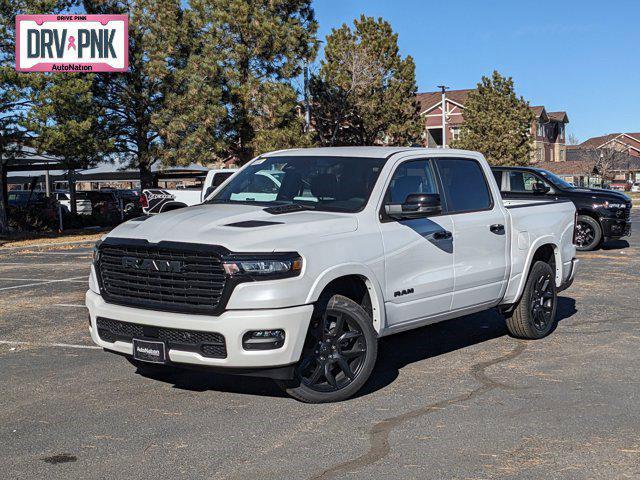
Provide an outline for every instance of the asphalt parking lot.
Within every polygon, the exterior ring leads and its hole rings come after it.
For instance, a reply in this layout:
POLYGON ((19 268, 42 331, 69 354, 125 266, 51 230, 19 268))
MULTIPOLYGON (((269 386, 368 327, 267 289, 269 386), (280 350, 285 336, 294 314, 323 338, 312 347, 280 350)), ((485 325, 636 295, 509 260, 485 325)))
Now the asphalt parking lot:
MULTIPOLYGON (((354 400, 329 405, 305 405, 286 396, 269 380, 188 372, 151 378, 142 376, 125 359, 93 347, 87 329, 87 312, 83 306, 90 255, 90 247, 0 252, 0 475, 4 478, 198 478, 231 479, 254 478, 366 478, 475 479, 494 478, 607 479, 640 478, 640 314, 640 238, 637 233, 627 241, 615 241, 602 250, 579 255, 580 269, 574 285, 560 296, 558 329, 548 338, 533 343, 509 338, 500 315, 492 310, 383 339, 374 377, 354 400)), ((633 220, 638 226, 640 214, 634 209, 633 220)))

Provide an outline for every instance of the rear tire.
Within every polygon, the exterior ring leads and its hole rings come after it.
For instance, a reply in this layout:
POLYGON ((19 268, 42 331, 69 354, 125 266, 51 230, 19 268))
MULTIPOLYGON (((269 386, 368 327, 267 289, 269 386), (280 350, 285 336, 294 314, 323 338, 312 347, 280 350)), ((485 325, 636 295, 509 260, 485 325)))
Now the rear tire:
POLYGON ((341 295, 334 295, 328 300, 320 300, 317 304, 307 335, 301 358, 295 369, 295 379, 291 381, 276 381, 281 388, 294 398, 306 403, 324 403, 344 400, 355 394, 365 383, 373 370, 377 356, 377 335, 373 327, 370 315, 358 304, 352 300, 341 295))
POLYGON ((510 334, 515 337, 525 339, 539 339, 548 335, 554 328, 556 323, 557 293, 555 282, 555 273, 550 265, 542 261, 536 261, 531 269, 520 301, 513 311, 512 315, 506 318, 506 325, 510 334))
POLYGON ((590 251, 596 249, 601 244, 603 235, 602 229, 598 221, 587 215, 579 215, 577 219, 576 245, 576 249, 580 251, 590 251))

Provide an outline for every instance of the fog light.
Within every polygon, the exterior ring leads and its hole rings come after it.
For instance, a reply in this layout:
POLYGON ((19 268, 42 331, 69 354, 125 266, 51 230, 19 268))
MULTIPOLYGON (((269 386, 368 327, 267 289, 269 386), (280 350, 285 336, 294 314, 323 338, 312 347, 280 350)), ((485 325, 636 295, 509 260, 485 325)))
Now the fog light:
POLYGON ((279 348, 283 346, 285 338, 285 332, 279 328, 275 330, 269 330, 251 331, 244 334, 243 339, 243 348, 246 350, 267 350, 279 348))

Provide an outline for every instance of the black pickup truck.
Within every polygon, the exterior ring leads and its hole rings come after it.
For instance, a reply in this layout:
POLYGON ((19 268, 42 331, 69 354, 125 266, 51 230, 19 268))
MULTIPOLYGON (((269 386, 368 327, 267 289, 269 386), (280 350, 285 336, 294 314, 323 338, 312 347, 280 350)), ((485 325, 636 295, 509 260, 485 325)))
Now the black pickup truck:
POLYGON ((508 199, 545 198, 555 199, 563 197, 572 201, 575 205, 578 214, 575 243, 578 250, 586 251, 595 249, 605 241, 631 235, 631 222, 630 217, 632 205, 631 199, 623 193, 610 190, 577 187, 567 182, 556 175, 545 170, 532 167, 493 167, 492 171, 504 198, 508 199))

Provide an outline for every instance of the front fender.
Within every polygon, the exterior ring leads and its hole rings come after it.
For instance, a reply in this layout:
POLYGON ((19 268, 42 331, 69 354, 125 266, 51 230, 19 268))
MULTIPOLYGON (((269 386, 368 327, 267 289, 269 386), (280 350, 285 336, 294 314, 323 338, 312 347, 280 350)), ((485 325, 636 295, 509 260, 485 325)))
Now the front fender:
POLYGON ((318 300, 322 292, 327 286, 331 282, 341 277, 355 275, 363 278, 368 289, 369 295, 371 299, 373 315, 373 324, 375 329, 379 334, 386 324, 386 318, 383 292, 375 274, 370 268, 364 265, 355 263, 349 263, 332 267, 324 272, 316 278, 310 290, 305 303, 313 303, 318 300))

